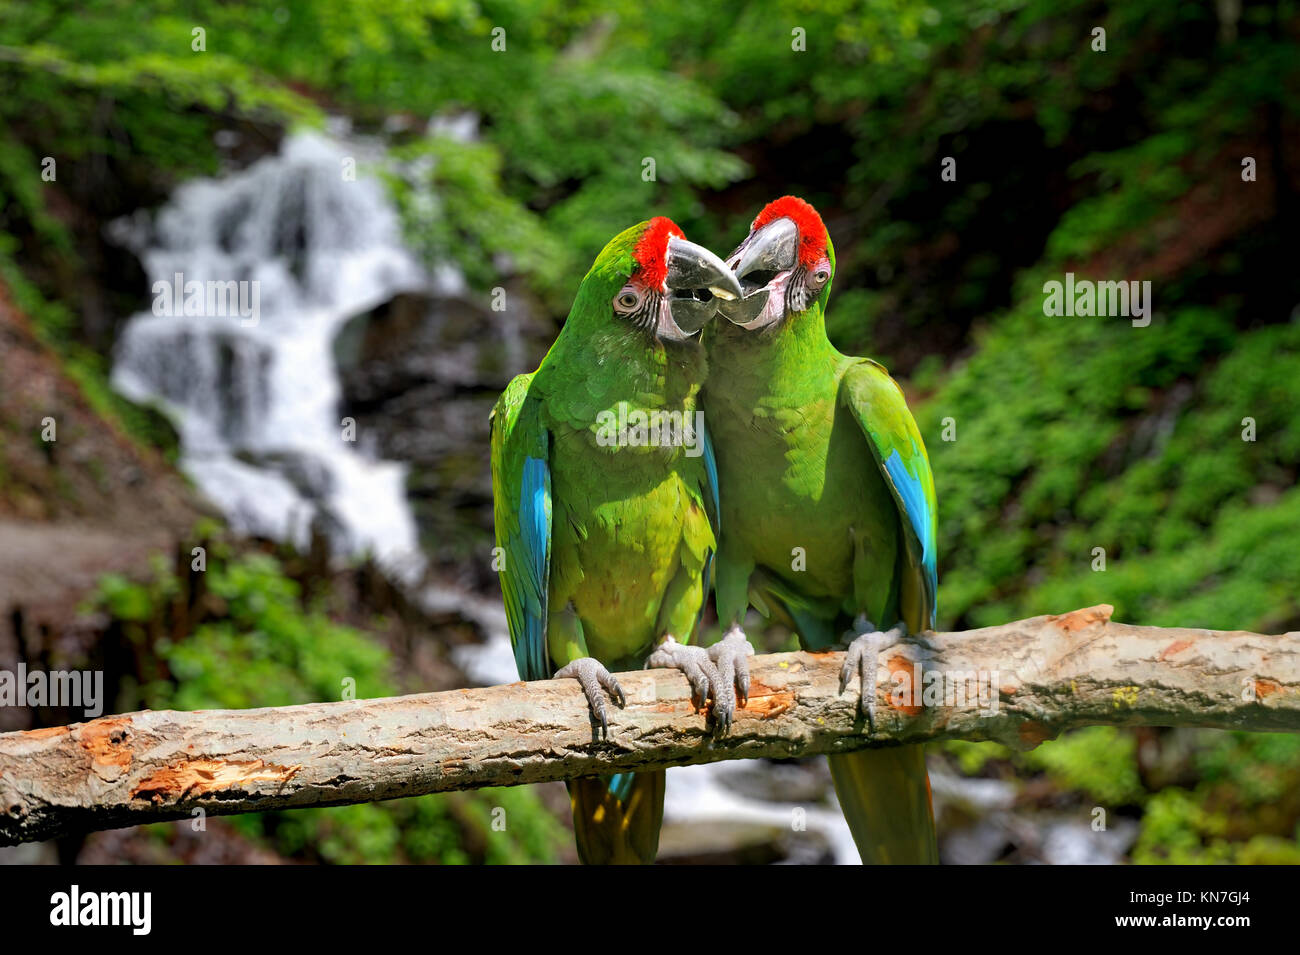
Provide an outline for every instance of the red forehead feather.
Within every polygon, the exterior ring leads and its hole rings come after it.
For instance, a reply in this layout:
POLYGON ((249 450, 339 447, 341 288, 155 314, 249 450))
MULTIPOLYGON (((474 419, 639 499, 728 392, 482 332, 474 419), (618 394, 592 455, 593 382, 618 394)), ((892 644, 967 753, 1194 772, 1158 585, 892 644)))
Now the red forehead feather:
POLYGON ((827 232, 821 217, 809 203, 795 196, 788 195, 771 202, 758 214, 751 227, 751 233, 780 218, 790 218, 795 224, 800 235, 799 263, 809 268, 825 255, 827 232))
POLYGON ((666 279, 667 266, 666 261, 667 246, 670 236, 684 237, 683 231, 671 220, 666 217, 660 216, 650 219, 634 250, 634 257, 638 266, 637 274, 647 287, 655 289, 662 288, 666 279))

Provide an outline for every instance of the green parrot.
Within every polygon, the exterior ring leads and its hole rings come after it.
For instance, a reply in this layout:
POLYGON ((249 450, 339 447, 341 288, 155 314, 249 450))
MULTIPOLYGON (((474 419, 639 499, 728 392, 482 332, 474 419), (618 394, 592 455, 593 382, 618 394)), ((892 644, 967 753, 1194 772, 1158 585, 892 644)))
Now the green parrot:
MULTIPOLYGON (((847 629, 849 648, 841 678, 842 692, 856 671, 861 675, 861 712, 874 727, 878 655, 906 634, 934 627, 936 607, 936 497, 923 441, 899 387, 876 361, 839 354, 827 338, 824 317, 835 261, 829 234, 816 210, 801 199, 787 195, 765 207, 728 263, 741 282, 743 297, 720 305, 723 317, 708 333, 709 378, 702 393, 716 453, 722 514, 716 569, 716 601, 725 641, 744 641, 743 618, 750 604, 794 628, 805 650, 829 649, 847 629)), ((836 793, 865 863, 934 863, 938 861, 927 772, 922 746, 858 751, 829 758, 836 793)))
MULTIPOLYGON (((730 649, 707 650, 688 644, 706 601, 718 511, 716 469, 697 399, 707 366, 699 332, 717 312, 719 301, 740 296, 739 282, 717 255, 689 241, 670 219, 658 217, 625 230, 607 244, 582 282, 564 327, 536 371, 513 378, 491 413, 491 460, 500 579, 519 676, 526 680, 569 677, 579 681, 591 709, 594 736, 609 730, 602 687, 621 708, 626 699, 611 671, 640 665, 677 667, 686 673, 700 706, 711 695, 714 730, 729 727, 735 707, 734 680, 724 685, 717 661, 730 649)), ((579 857, 586 863, 651 863, 657 851, 664 796, 664 771, 572 780, 569 785, 579 857)))

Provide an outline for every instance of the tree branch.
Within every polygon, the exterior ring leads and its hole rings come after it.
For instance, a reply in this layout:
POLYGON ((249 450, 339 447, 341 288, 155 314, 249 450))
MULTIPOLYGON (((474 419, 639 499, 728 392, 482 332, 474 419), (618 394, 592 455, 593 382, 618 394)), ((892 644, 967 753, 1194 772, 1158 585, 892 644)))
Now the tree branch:
POLYGON ((610 707, 610 739, 597 743, 576 681, 546 681, 401 697, 237 711, 144 711, 48 729, 0 734, 0 845, 48 838, 70 831, 103 829, 191 816, 197 808, 213 815, 376 801, 448 790, 537 782, 740 758, 801 756, 948 738, 993 739, 1026 749, 1071 728, 1092 724, 1209 727, 1261 731, 1300 731, 1300 632, 1279 635, 1130 626, 1110 622, 1111 607, 1102 606, 972 631, 929 634, 884 652, 874 736, 856 712, 856 676, 848 693, 838 693, 842 653, 780 653, 753 658, 751 694, 727 738, 711 739, 680 672, 660 670, 620 674, 628 707, 610 707))

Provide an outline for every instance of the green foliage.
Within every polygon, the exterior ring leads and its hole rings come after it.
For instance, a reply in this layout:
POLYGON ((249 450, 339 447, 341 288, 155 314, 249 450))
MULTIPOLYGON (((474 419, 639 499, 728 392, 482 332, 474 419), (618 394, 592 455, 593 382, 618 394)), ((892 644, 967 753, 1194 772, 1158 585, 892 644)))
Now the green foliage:
POLYGON ((1185 790, 1176 787, 1163 790, 1152 797, 1145 809, 1142 832, 1134 852, 1134 861, 1147 864, 1165 862, 1175 864, 1225 864, 1231 861, 1231 852, 1221 837, 1227 822, 1220 814, 1212 812, 1185 790))
POLYGON ((963 775, 972 776, 979 775, 992 760, 1010 758, 1012 752, 1002 744, 994 742, 975 742, 964 740, 947 740, 942 745, 944 752, 953 757, 963 775))
POLYGON ((1300 612, 1286 585, 1300 569, 1282 528, 1295 525, 1300 497, 1290 489, 1300 437, 1292 416, 1300 400, 1300 323, 1238 332, 1217 309, 1185 308, 1140 329, 1121 319, 1047 318, 1038 300, 1012 311, 981 337, 979 352, 951 375, 920 413, 937 476, 945 573, 940 610, 948 620, 981 624, 1100 602, 1113 603, 1120 618, 1148 624, 1267 629, 1300 612), (957 421, 957 441, 936 440, 945 416, 957 421), (1106 549, 1106 572, 1093 572, 1093 547, 1106 549), (1256 440, 1242 440, 1244 417, 1255 418, 1256 440), (1276 488, 1262 500, 1250 500, 1256 486, 1276 488))
MULTIPOLYGON (((1077 262, 1124 245, 1141 256, 1189 182, 1184 167, 1196 143, 1181 130, 1151 136, 1130 148, 1081 160, 1072 171, 1109 190, 1071 206, 1048 237, 1042 263, 1018 277, 1015 305, 984 323, 970 359, 925 383, 932 393, 918 412, 934 465, 940 503, 941 613, 948 627, 975 626, 1105 602, 1115 605, 1117 618, 1143 624, 1277 632, 1295 628, 1300 611, 1293 584, 1300 572, 1293 528, 1300 526, 1300 493, 1294 488, 1300 457, 1300 321, 1261 326, 1244 320, 1240 296, 1219 292, 1213 305, 1204 304, 1208 273, 1226 290, 1239 282, 1240 259, 1231 253, 1198 264, 1198 282, 1153 281, 1157 304, 1152 324, 1138 329, 1122 318, 1055 318, 1044 316, 1042 285, 1077 262), (956 421, 957 441, 941 441, 941 421, 956 421), (1096 547, 1105 548, 1105 571, 1093 570, 1096 547)), ((1142 805, 1142 828, 1131 858, 1138 863, 1300 862, 1300 805, 1283 795, 1295 789, 1294 737, 1204 732, 1187 753, 1199 782, 1190 788, 1164 785, 1139 775, 1132 732, 1099 726, 1073 733, 1007 760, 1022 772, 1045 772, 1056 785, 1107 807, 1142 805)), ((985 772, 997 753, 949 750, 966 772, 985 772)), ((1218 128, 1207 112, 1215 92, 1189 113, 1218 128)))
POLYGON ((1132 736, 1114 727, 1100 726, 1085 728, 1044 743, 1022 756, 1023 764, 1032 769, 1043 770, 1064 789, 1078 790, 1110 808, 1140 801, 1144 791, 1138 776, 1135 746, 1132 736))
POLYGON ((516 864, 553 861, 570 836, 527 788, 505 788, 312 810, 234 817, 235 826, 249 838, 265 842, 288 858, 305 858, 331 864, 368 864, 402 862, 413 864, 516 864), (505 829, 493 830, 494 816, 505 823, 505 829))
MULTIPOLYGON (((167 665, 170 677, 157 679, 142 688, 149 708, 197 709, 262 707, 341 699, 346 686, 361 698, 395 694, 390 653, 360 631, 333 622, 320 608, 303 607, 300 584, 285 575, 279 561, 263 553, 230 558, 221 542, 211 549, 205 579, 210 599, 219 600, 221 612, 181 640, 155 639, 148 654, 167 665)), ((458 793, 363 805, 240 816, 231 823, 246 836, 291 857, 336 864, 400 862, 433 863, 554 861, 568 836, 529 788, 458 793), (505 830, 493 829, 494 809, 504 810, 505 830)), ((180 582, 159 563, 149 581, 137 582, 110 575, 100 581, 99 607, 122 624, 144 627, 157 620, 179 592, 180 582)))
MULTIPOLYGON (((614 232, 657 212, 673 216, 694 240, 731 249, 761 203, 785 191, 804 195, 825 212, 840 254, 828 331, 844 351, 889 358, 907 374, 939 484, 942 623, 956 628, 1107 601, 1129 622, 1269 630, 1298 626, 1300 491, 1300 323, 1284 314, 1300 297, 1289 259, 1266 257, 1276 224, 1224 238, 1225 213, 1244 205, 1238 163, 1249 147, 1266 170, 1272 137, 1300 114, 1300 60, 1293 51, 1297 0, 1243 6, 1233 40, 1223 36, 1223 7, 1142 0, 1102 7, 1082 0, 764 0, 716 5, 650 0, 158 0, 144 17, 132 0, 84 0, 72 16, 59 0, 0 0, 0 280, 99 411, 143 442, 175 451, 175 436, 156 414, 127 405, 106 386, 106 360, 87 346, 80 290, 97 278, 89 258, 105 220, 158 202, 183 178, 220 171, 214 134, 232 126, 264 141, 337 112, 388 139, 389 160, 382 165, 413 245, 432 262, 455 261, 479 289, 517 271, 557 318, 595 253, 614 232), (1153 281, 1157 314, 1145 329, 1118 319, 1044 317, 1041 285, 1068 270, 1153 281), (463 142, 434 122, 476 116, 477 136, 463 142), (957 160, 957 183, 939 182, 942 158, 957 160), (59 160, 57 183, 39 178, 45 156, 59 160), (1108 31, 1107 53, 1089 49, 1094 26, 1108 31), (940 440, 942 419, 956 421, 957 441, 940 440), (1096 547, 1105 548, 1106 572, 1092 570, 1096 547)), ((1144 807, 1137 861, 1296 861, 1296 751, 1278 737, 1198 734, 1187 758, 1199 782, 1147 789, 1129 732, 1095 728, 1016 756, 990 743, 946 746, 965 772, 1037 772, 1085 798, 1144 807)), ((226 612, 157 651, 170 671, 142 689, 154 705, 237 706, 336 698, 344 674, 366 695, 390 690, 387 657, 360 633, 334 624, 265 558, 214 565, 208 576, 226 612)), ((283 851, 334 861, 546 858, 554 853, 556 826, 525 791, 238 819, 236 825, 283 851), (508 808, 510 839, 483 829, 490 804, 508 808)), ((140 640, 175 585, 164 573, 148 584, 105 580, 105 606, 140 640)))
POLYGON ((405 232, 410 242, 431 262, 454 261, 460 265, 471 284, 482 289, 499 281, 498 256, 508 257, 522 270, 544 284, 559 285, 565 267, 572 266, 567 249, 526 206, 503 194, 500 181, 501 157, 494 147, 478 142, 463 143, 445 136, 433 135, 395 149, 389 154, 398 170, 385 172, 403 216, 405 232))
MULTIPOLYGON (((1145 2, 1100 13, 1088 4, 1028 0, 744 3, 686 10, 667 0, 569 3, 558 0, 414 0, 399 6, 350 0, 168 0, 150 19, 134 17, 128 0, 92 0, 66 18, 54 0, 4 3, 0 71, 19 79, 18 94, 0 102, 0 129, 12 128, 0 165, 0 188, 10 202, 0 232, 39 234, 50 247, 69 245, 41 202, 37 157, 51 155, 82 170, 89 156, 108 169, 98 186, 124 180, 157 190, 180 177, 216 168, 213 133, 230 123, 320 124, 325 108, 373 126, 389 120, 401 161, 389 176, 415 244, 435 260, 455 259, 479 287, 495 286, 503 260, 524 274, 558 316, 591 259, 610 235, 652 212, 673 215, 697 241, 731 248, 758 203, 780 189, 800 192, 830 211, 841 244, 838 293, 859 292, 852 313, 835 312, 833 333, 849 352, 905 346, 906 334, 945 314, 956 329, 1006 300, 1014 269, 1031 265, 1050 232, 1053 256, 1086 257, 1145 224, 1223 161, 1217 150, 1258 124, 1261 107, 1291 104, 1299 70, 1266 11, 1247 10, 1234 44, 1206 45, 1215 23, 1209 9, 1145 2), (429 117, 479 116, 480 139, 466 144, 419 132, 429 117), (719 215, 704 201, 753 171, 767 189, 719 215), (958 237, 988 235, 991 228, 1025 233, 998 253, 958 237), (934 189, 942 156, 958 160, 960 189, 934 189), (1096 25, 1107 28, 1114 50, 1098 55, 1085 42, 1096 25), (656 181, 641 179, 647 158, 656 160, 656 181), (195 51, 193 30, 203 29, 206 49, 195 51)), ((1283 0, 1274 16, 1294 16, 1294 2, 1283 0)))
POLYGON ((156 654, 167 663, 176 682, 159 687, 149 704, 155 708, 201 709, 277 706, 342 698, 343 680, 351 678, 356 697, 391 696, 397 689, 388 677, 388 653, 359 631, 332 623, 322 611, 302 609, 299 584, 284 576, 277 561, 267 555, 255 555, 208 570, 208 591, 225 602, 222 619, 201 625, 195 632, 181 641, 160 640, 155 646, 156 654))
POLYGON ((1300 795, 1300 738, 1286 734, 1216 733, 1202 730, 1192 756, 1197 782, 1193 788, 1169 787, 1152 794, 1145 808, 1142 833, 1134 852, 1134 861, 1156 863, 1300 864, 1300 795))

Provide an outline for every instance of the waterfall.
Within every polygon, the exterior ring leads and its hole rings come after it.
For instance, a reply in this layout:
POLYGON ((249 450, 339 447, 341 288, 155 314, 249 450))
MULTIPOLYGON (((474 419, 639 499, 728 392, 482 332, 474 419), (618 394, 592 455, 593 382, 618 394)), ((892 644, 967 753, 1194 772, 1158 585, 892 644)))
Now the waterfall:
POLYGON ((415 527, 405 496, 405 466, 373 458, 362 435, 349 435, 339 414, 340 384, 331 347, 341 324, 402 292, 427 288, 428 275, 403 245, 398 220, 381 183, 357 169, 364 147, 311 133, 287 136, 280 152, 224 178, 183 183, 151 222, 136 218, 114 224, 115 237, 139 255, 155 297, 152 310, 134 315, 126 324, 115 349, 112 382, 127 398, 160 406, 179 429, 182 468, 238 531, 306 545, 314 522, 325 528, 338 554, 369 553, 396 575, 412 580, 422 566, 415 527), (241 308, 229 307, 222 293, 236 284, 241 308))

